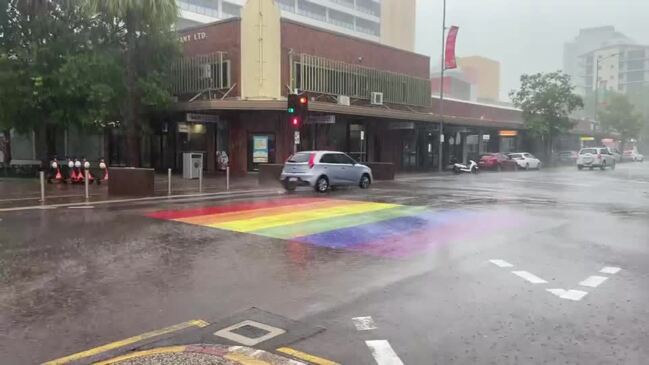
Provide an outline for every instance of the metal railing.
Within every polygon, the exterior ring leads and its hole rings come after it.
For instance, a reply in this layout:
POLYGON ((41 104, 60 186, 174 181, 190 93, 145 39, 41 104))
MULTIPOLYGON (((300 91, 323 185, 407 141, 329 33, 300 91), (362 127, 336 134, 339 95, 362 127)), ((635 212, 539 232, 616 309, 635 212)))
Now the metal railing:
POLYGON ((208 54, 191 57, 186 57, 176 62, 172 67, 172 91, 175 96, 198 93, 207 90, 223 90, 231 87, 230 66, 230 60, 227 59, 227 53, 223 52, 216 52, 208 54))
POLYGON ((298 89, 310 92, 336 96, 343 95, 358 99, 369 100, 372 92, 381 92, 385 103, 389 103, 425 107, 430 106, 431 85, 430 80, 381 70, 305 54, 291 55, 291 84, 293 89, 298 89))

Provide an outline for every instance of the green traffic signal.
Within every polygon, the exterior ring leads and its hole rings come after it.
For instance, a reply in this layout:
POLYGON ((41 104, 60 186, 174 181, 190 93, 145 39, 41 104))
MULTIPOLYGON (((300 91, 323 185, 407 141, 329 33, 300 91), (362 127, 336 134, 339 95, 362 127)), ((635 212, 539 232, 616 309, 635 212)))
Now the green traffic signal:
POLYGON ((288 113, 292 114, 295 113, 295 109, 293 107, 289 107, 288 109, 288 113))

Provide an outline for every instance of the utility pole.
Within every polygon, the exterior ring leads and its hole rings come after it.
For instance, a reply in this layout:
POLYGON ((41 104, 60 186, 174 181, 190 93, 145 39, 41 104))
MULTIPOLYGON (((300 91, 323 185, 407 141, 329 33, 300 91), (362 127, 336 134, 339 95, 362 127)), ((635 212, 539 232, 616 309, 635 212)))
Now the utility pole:
POLYGON ((446 0, 443 0, 443 9, 442 30, 441 43, 440 86, 439 112, 440 116, 440 122, 439 131, 440 133, 438 155, 439 153, 439 162, 438 171, 441 172, 443 171, 443 161, 444 117, 444 107, 443 103, 444 93, 444 82, 445 60, 445 46, 446 16, 446 0))

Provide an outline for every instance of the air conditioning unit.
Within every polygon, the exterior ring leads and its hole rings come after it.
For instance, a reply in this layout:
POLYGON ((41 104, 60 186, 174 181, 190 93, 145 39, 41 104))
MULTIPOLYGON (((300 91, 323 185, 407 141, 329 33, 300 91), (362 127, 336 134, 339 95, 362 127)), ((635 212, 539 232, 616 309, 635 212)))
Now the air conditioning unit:
POLYGON ((371 95, 371 104, 374 105, 383 105, 383 93, 379 92, 372 92, 371 95))
POLYGON ((350 106, 351 102, 350 97, 345 95, 339 95, 337 98, 337 104, 339 105, 350 106))

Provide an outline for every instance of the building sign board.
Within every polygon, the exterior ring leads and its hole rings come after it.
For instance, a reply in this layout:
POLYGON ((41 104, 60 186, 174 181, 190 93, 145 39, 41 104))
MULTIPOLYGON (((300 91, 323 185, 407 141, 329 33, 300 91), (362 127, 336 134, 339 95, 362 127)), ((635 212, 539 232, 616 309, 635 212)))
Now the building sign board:
POLYGON ((207 39, 207 34, 204 32, 194 32, 196 33, 185 34, 180 36, 179 39, 180 43, 186 43, 194 41, 202 40, 207 39))
POLYGON ((253 136, 253 163, 268 163, 269 160, 268 155, 268 136, 253 136))

